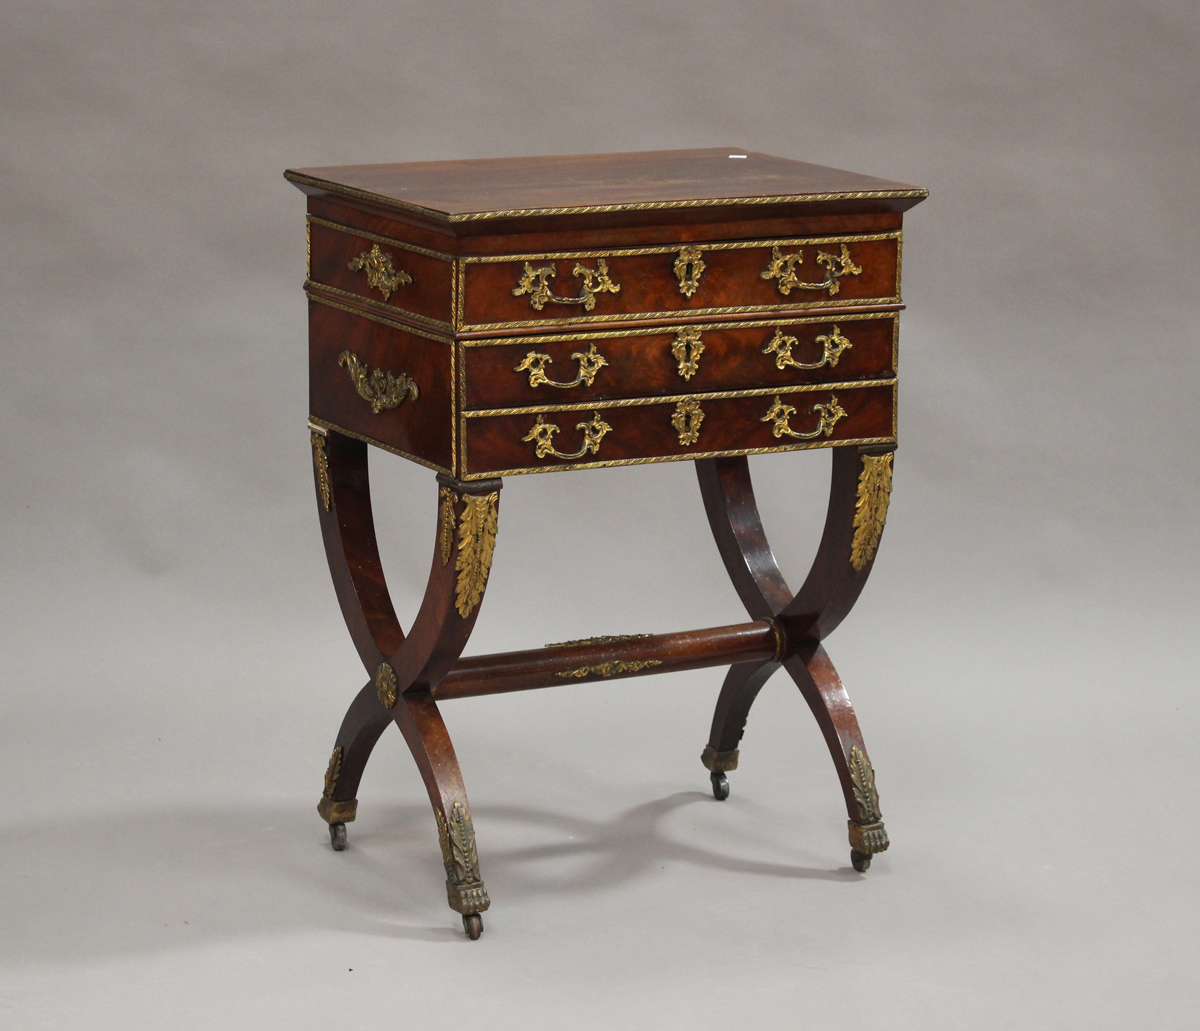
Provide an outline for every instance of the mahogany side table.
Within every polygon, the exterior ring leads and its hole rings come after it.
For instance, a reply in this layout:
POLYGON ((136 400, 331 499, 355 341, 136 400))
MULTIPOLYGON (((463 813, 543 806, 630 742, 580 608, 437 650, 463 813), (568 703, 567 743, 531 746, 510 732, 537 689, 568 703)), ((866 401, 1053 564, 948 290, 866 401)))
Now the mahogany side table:
POLYGON ((351 704, 338 733, 318 808, 339 851, 357 811, 357 789, 372 748, 389 722, 399 726, 425 782, 439 830, 449 902, 475 940, 488 907, 467 795, 437 703, 469 696, 728 665, 703 755, 716 798, 724 800, 750 707, 765 682, 782 666, 798 686, 823 731, 844 791, 853 866, 863 872, 888 845, 872 766, 847 694, 821 642, 852 608, 872 568, 888 509, 895 442, 902 213, 928 194, 905 184, 741 150, 707 150, 335 167, 287 171, 285 176, 308 196, 311 440, 318 508, 328 561, 343 615, 370 679, 351 704), (482 601, 492 561, 503 476, 692 459, 713 535, 750 622, 689 632, 595 637, 505 654, 461 657, 482 601), (367 444, 436 470, 436 525, 428 587, 407 635, 395 615, 378 555, 368 479, 367 444), (811 571, 796 593, 786 585, 763 533, 748 470, 747 455, 811 448, 833 448, 831 491, 824 533, 811 571))

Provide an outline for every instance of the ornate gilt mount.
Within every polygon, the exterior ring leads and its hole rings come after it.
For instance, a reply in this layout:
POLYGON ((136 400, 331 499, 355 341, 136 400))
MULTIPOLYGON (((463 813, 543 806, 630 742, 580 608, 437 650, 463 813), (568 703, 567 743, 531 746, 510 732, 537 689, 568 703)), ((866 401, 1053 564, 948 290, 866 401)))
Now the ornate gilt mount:
POLYGON ((577 424, 575 428, 584 432, 584 442, 578 451, 568 454, 557 452, 552 442, 553 435, 561 430, 556 424, 546 422, 544 415, 539 414, 535 423, 527 435, 522 438, 522 442, 535 442, 535 455, 539 458, 552 456, 565 460, 575 460, 589 453, 596 454, 605 435, 612 430, 611 426, 602 420, 598 413, 594 413, 591 421, 577 424))
POLYGON ((395 706, 398 698, 398 686, 396 674, 392 666, 385 662, 380 664, 376 672, 375 683, 378 698, 383 707, 390 710, 395 706))
POLYGON ((617 635, 598 636, 593 638, 572 640, 564 642, 554 643, 543 645, 548 649, 557 649, 604 644, 639 639, 650 638, 652 634, 643 634, 617 635))
POLYGON ((780 371, 790 367, 805 370, 817 369, 826 366, 835 367, 843 352, 853 346, 841 333, 839 328, 836 324, 830 334, 817 336, 816 343, 822 346, 823 353, 820 359, 813 363, 802 363, 793 358, 792 349, 798 342, 797 338, 784 335, 781 329, 776 331, 774 336, 763 349, 763 354, 775 354, 775 365, 780 371))
POLYGON ((498 491, 485 495, 462 494, 464 507, 459 524, 456 593, 456 609, 461 617, 466 619, 481 600, 491 567, 498 525, 498 491))
POLYGON ((545 366, 554 360, 548 355, 531 351, 513 371, 518 372, 529 371, 529 383, 532 388, 542 385, 565 389, 576 387, 582 384, 590 387, 600 369, 608 364, 606 358, 597 352, 595 344, 591 343, 587 353, 575 352, 570 357, 579 363, 579 371, 575 379, 569 382, 560 382, 552 380, 545 374, 545 366))
POLYGON ((857 571, 861 571, 874 557, 885 525, 892 487, 892 466, 893 454, 889 452, 879 456, 863 455, 863 467, 859 477, 854 522, 854 533, 851 546, 851 565, 857 571))
POLYGON ((849 770, 855 799, 862 817, 861 821, 848 821, 850 844, 857 851, 869 855, 887 850, 890 843, 879 811, 879 796, 876 788, 874 771, 865 754, 856 746, 852 746, 849 757, 849 770))
POLYGON ((330 512, 332 499, 331 482, 327 455, 325 451, 325 436, 312 431, 310 435, 318 489, 324 509, 330 512))
POLYGON ((332 752, 325 776, 324 791, 317 808, 320 816, 330 824, 353 822, 356 815, 357 799, 335 801, 332 797, 337 785, 343 762, 343 748, 339 745, 332 752))
POLYGON ((680 446, 689 446, 695 444, 698 440, 701 424, 704 418, 704 414, 699 401, 694 398, 688 398, 678 403, 671 418, 671 423, 678 436, 680 446))
POLYGON ((804 283, 796 275, 796 267, 803 263, 803 252, 801 248, 791 255, 784 255, 778 245, 772 248, 772 257, 765 271, 760 274, 763 280, 777 279, 779 292, 786 296, 794 289, 807 290, 826 290, 831 297, 840 292, 840 279, 846 275, 859 275, 863 269, 852 261, 847 244, 841 244, 840 256, 818 250, 816 263, 825 269, 823 281, 816 283, 804 283))
POLYGON ((663 664, 661 660, 613 660, 594 665, 557 673, 557 676, 565 678, 582 678, 593 675, 607 678, 620 674, 636 672, 643 669, 663 664))
POLYGON ((340 774, 343 757, 343 748, 339 745, 334 748, 330 758, 325 776, 323 797, 331 800, 340 774))
POLYGON ((435 808, 440 843, 447 879, 448 902, 451 908, 464 915, 483 912, 490 906, 490 900, 480 874, 475 836, 471 817, 461 802, 454 802, 448 821, 440 809, 435 808))
POLYGON ((379 245, 375 244, 369 252, 364 252, 358 257, 349 262, 348 268, 352 271, 365 271, 369 288, 379 290, 385 301, 402 285, 410 284, 414 281, 407 272, 395 269, 392 262, 392 256, 381 251, 379 245))
POLYGON ((694 327, 687 327, 678 331, 671 345, 671 352, 677 363, 678 374, 687 381, 697 372, 699 359, 704 350, 704 345, 701 338, 701 331, 694 327))
POLYGON ((738 766, 739 750, 735 749, 720 753, 707 744, 701 756, 702 763, 710 772, 717 773, 730 772, 736 770, 738 766))
POLYGON ((580 295, 576 297, 558 297, 551 292, 548 281, 556 276, 556 267, 552 264, 535 269, 529 262, 524 262, 524 269, 517 286, 511 290, 514 296, 529 295, 531 307, 535 310, 541 311, 547 303, 564 304, 581 304, 587 312, 593 310, 596 304, 595 295, 603 292, 618 293, 622 287, 610 279, 606 258, 598 258, 596 270, 588 268, 581 263, 576 263, 572 274, 577 278, 582 278, 580 295))
POLYGON ((890 843, 883 821, 863 825, 848 820, 849 840, 852 848, 866 855, 873 855, 887 850, 890 843))
POLYGON ((881 817, 879 809, 879 796, 876 788, 873 768, 863 751, 855 745, 851 748, 849 758, 849 768, 855 799, 860 809, 863 823, 871 823, 879 821, 881 817))
POLYGON ((790 417, 797 411, 794 407, 782 403, 780 397, 776 395, 772 406, 760 421, 773 423, 772 433, 775 438, 786 436, 798 439, 812 439, 822 435, 829 437, 838 421, 848 415, 838 404, 836 396, 831 394, 829 404, 815 404, 811 410, 819 415, 818 426, 810 432, 797 432, 789 426, 790 417))
POLYGON ((701 256, 703 251, 698 247, 684 245, 674 263, 674 272, 679 281, 680 293, 689 298, 697 291, 700 279, 706 267, 701 256))
POLYGON ((457 495, 449 488, 441 487, 439 491, 439 527, 438 532, 440 553, 443 566, 448 564, 453 544, 455 516, 455 507, 457 503, 457 495))
POLYGON ((390 373, 378 368, 371 373, 355 354, 347 350, 341 353, 338 360, 339 366, 345 366, 358 395, 370 404, 373 414, 379 414, 383 409, 395 409, 408 397, 415 401, 419 398, 419 390, 414 380, 405 373, 397 377, 390 373))

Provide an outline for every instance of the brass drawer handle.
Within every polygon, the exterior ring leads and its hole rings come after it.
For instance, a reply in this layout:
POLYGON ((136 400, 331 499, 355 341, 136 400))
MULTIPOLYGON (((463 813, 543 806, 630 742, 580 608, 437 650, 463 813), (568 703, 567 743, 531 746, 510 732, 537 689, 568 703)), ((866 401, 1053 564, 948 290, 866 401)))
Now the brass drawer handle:
POLYGON ((583 277, 580 295, 572 298, 553 296, 547 281, 556 276, 556 266, 549 265, 534 269, 529 262, 524 262, 524 271, 517 286, 511 291, 514 296, 529 294, 532 308, 541 312, 546 303, 569 304, 582 304, 585 310, 592 311, 595 307, 595 294, 603 292, 618 293, 622 286, 611 282, 605 258, 597 258, 597 269, 591 269, 578 262, 573 269, 574 277, 583 277))
POLYGON ((679 281, 679 290, 685 297, 689 298, 697 291, 700 279, 706 267, 702 259, 702 252, 700 248, 692 246, 684 246, 680 251, 673 265, 674 272, 679 281))
POLYGON ((589 453, 598 453, 602 438, 613 428, 601 419, 598 413, 594 413, 592 421, 577 424, 576 429, 584 432, 584 443, 577 452, 569 454, 560 453, 553 447, 552 436, 560 430, 557 425, 545 422, 544 415, 539 414, 535 424, 527 435, 521 439, 525 442, 536 441, 535 453, 538 458, 544 458, 551 455, 564 460, 572 460, 580 458, 589 453))
POLYGON ((386 302, 401 285, 413 283, 412 277, 403 270, 397 271, 392 264, 392 256, 381 251, 379 245, 375 244, 369 252, 364 252, 349 262, 348 266, 351 271, 365 271, 369 289, 378 289, 386 302))
POLYGON ((338 360, 339 366, 345 366, 359 396, 369 403, 374 414, 378 414, 384 409, 395 409, 408 397, 415 401, 419 398, 419 390, 414 380, 405 373, 398 377, 379 368, 370 373, 367 366, 361 363, 356 355, 347 350, 341 353, 338 360))
POLYGON ((817 428, 810 432, 803 433, 792 430, 788 424, 791 416, 797 411, 794 407, 782 403, 780 397, 776 395, 772 406, 760 422, 773 422, 772 433, 775 438, 787 436, 799 439, 810 439, 823 435, 829 438, 836 423, 848 414, 839 406, 836 395, 831 395, 829 404, 815 404, 811 410, 820 416, 817 428))
POLYGON ((775 362, 777 369, 783 370, 789 367, 806 370, 817 369, 828 364, 831 368, 836 366, 841 354, 852 347, 850 341, 841 334, 839 327, 835 325, 831 334, 818 336, 814 340, 823 347, 823 354, 820 360, 814 363, 804 363, 796 361, 792 356, 791 350, 798 342, 797 338, 783 335, 782 330, 777 330, 774 336, 763 349, 763 354, 776 354, 775 362))
POLYGON ((529 385, 534 388, 543 385, 564 389, 576 387, 582 384, 591 386, 599 370, 609 364, 604 356, 597 352, 593 342, 586 354, 578 352, 572 354, 571 358, 579 362, 579 372, 572 382, 560 382, 549 379, 545 373, 545 365, 553 361, 549 355, 531 351, 513 371, 518 372, 529 371, 529 385))
POLYGON ((792 289, 811 290, 827 290, 830 297, 840 292, 840 278, 845 275, 859 275, 863 270, 853 262, 846 244, 842 244, 840 256, 821 251, 817 253, 816 263, 825 268, 824 280, 819 283, 805 283, 800 281, 795 272, 796 266, 803 263, 803 253, 802 249, 791 255, 784 255, 778 246, 773 246, 771 262, 761 276, 763 280, 778 279, 778 291, 786 297, 792 289))

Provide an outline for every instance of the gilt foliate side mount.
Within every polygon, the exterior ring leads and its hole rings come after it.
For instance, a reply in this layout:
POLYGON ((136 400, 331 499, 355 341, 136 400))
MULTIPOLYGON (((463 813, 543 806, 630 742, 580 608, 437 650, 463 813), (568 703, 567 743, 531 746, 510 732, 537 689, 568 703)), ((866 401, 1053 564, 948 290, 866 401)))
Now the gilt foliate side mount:
POLYGON ((498 491, 484 495, 462 494, 463 510, 459 521, 456 594, 456 609, 461 617, 466 619, 481 600, 491 567, 498 525, 498 491))
POLYGON ((407 398, 416 401, 421 394, 416 383, 409 375, 403 373, 398 376, 381 368, 371 371, 353 352, 346 350, 339 355, 338 364, 346 368, 358 395, 370 405, 373 415, 396 408, 407 398))
POLYGON ((893 454, 890 452, 882 455, 863 455, 863 469, 859 477, 854 520, 854 532, 851 548, 851 564, 856 571, 860 571, 874 558, 886 521, 892 487, 892 468, 893 454))
POLYGON ((411 284, 414 280, 406 271, 394 269, 392 255, 383 253, 377 243, 368 252, 364 252, 350 262, 348 266, 351 271, 364 271, 367 277, 368 288, 378 290, 386 301, 403 285, 411 284))

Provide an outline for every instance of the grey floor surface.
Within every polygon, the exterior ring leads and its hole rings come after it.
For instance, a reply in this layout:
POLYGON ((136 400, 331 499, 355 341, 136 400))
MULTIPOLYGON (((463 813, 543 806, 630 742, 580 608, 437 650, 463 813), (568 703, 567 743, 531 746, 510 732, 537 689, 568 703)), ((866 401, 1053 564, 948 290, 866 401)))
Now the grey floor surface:
MULTIPOLYGON (((5 933, 0 944, 0 1011, 11 1028, 438 1028, 461 1022, 500 1028, 880 1027, 925 1029, 1194 1027, 1197 824, 1185 817, 1196 789, 1195 612, 1132 620, 1118 607, 1067 593, 995 610, 907 605, 881 557, 876 586, 828 645, 856 701, 875 763, 893 846, 863 877, 850 868, 839 790, 820 737, 796 690, 780 674, 756 704, 728 802, 714 801, 698 758, 721 674, 715 670, 443 704, 472 798, 484 875, 494 901, 482 940, 469 943, 444 899, 436 832, 418 777, 394 730, 383 737, 364 782, 347 852, 333 853, 314 807, 332 734, 360 676, 329 597, 278 611, 204 605, 180 588, 117 582, 103 592, 86 583, 54 612, 70 647, 25 650, 3 670, 7 697, 21 699, 4 718, 0 763, 10 794, 0 846, 5 933), (132 624, 145 648, 127 647, 132 624)), ((656 621, 653 596, 621 604, 604 594, 579 606, 616 631, 656 621)), ((529 632, 513 615, 522 594, 496 581, 480 642, 529 632)), ((9 600, 6 624, 15 631, 48 615, 9 600)), ((737 617, 731 590, 710 622, 737 617)), ((529 606, 554 624, 552 596, 529 606)), ((563 601, 562 630, 580 614, 563 601)), ((517 571, 498 557, 496 577, 517 571)))

